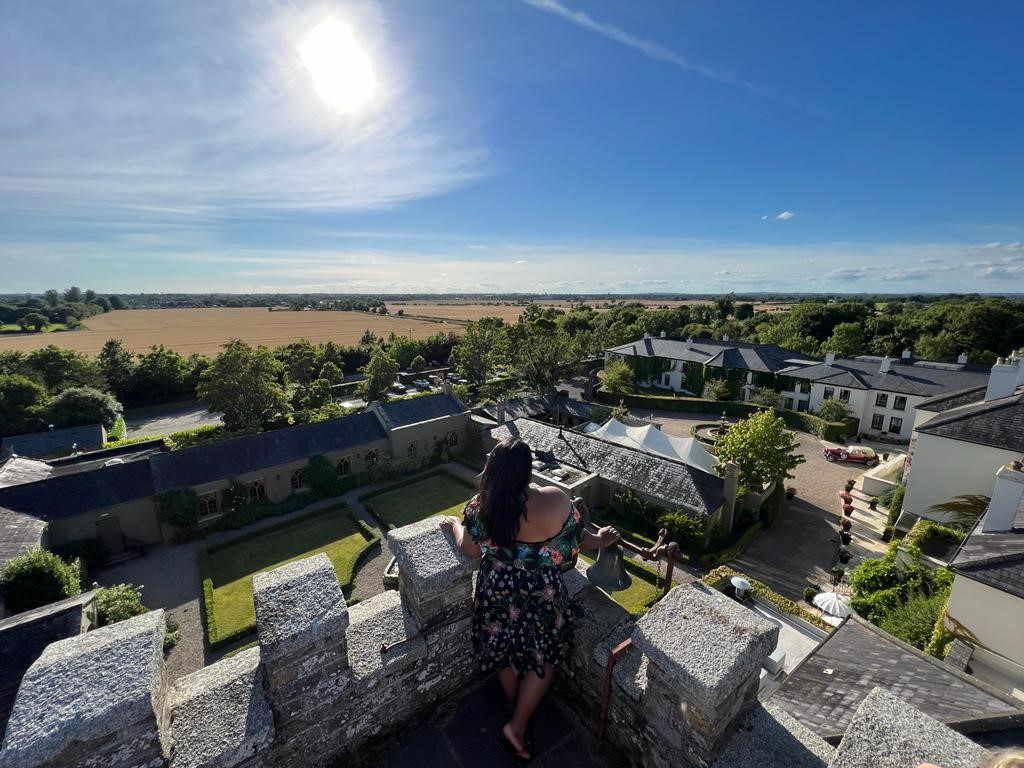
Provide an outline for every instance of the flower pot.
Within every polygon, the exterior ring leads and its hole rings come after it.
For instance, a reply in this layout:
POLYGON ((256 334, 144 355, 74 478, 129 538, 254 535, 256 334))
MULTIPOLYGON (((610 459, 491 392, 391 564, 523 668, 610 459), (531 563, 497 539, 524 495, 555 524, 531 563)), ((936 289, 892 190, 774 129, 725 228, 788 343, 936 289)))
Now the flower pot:
POLYGON ((869 502, 869 509, 873 511, 877 509, 878 500, 874 498, 869 502))
POLYGON ((852 539, 852 535, 847 531, 840 531, 840 538, 843 544, 847 545, 851 543, 852 539))
POLYGON ((893 534, 892 527, 886 527, 882 534, 882 541, 887 542, 891 541, 893 534))
POLYGON ((847 503, 851 502, 853 497, 850 493, 844 491, 839 494, 840 499, 847 503))
POLYGON ((852 553, 848 552, 841 552, 839 555, 839 561, 844 564, 848 563, 852 558, 852 553))
POLYGON ((852 516, 854 509, 853 505, 849 504, 845 504, 842 509, 845 516, 852 516))
POLYGON ((849 532, 852 527, 852 521, 848 518, 843 518, 841 522, 841 526, 843 531, 849 532))
POLYGON ((796 488, 787 488, 786 493, 786 499, 791 500, 795 497, 796 493, 796 488))

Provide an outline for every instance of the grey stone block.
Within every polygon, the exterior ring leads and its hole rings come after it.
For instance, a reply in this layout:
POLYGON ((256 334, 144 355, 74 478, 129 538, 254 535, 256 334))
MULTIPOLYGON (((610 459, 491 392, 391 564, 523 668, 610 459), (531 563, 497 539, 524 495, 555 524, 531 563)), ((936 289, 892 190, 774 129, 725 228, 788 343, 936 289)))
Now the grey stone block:
POLYGON ((174 688, 170 706, 172 746, 171 768, 233 768, 266 747, 274 737, 273 717, 266 693, 259 648, 252 648, 179 679, 174 688))
POLYGON ((880 688, 875 688, 863 701, 853 717, 831 763, 831 768, 911 768, 921 763, 932 763, 947 768, 979 768, 991 757, 986 750, 938 721, 922 713, 901 699, 880 688))
POLYGON ((136 754, 162 750, 157 725, 163 702, 163 638, 165 630, 164 611, 156 610, 113 625, 50 644, 25 674, 8 724, 0 764, 23 767, 53 764, 74 765, 73 761, 61 756, 70 750, 80 751, 81 746, 95 743, 95 750, 101 754, 114 753, 129 731, 136 754))
POLYGON ((649 673, 656 667, 665 672, 665 685, 680 685, 704 708, 714 711, 756 672, 777 643, 779 628, 723 594, 697 583, 674 588, 637 622, 632 641, 653 663, 649 673))
POLYGON ((439 592, 463 576, 468 577, 472 570, 472 563, 455 545, 452 536, 440 528, 436 519, 427 519, 387 532, 388 543, 409 585, 420 599, 439 592))
POLYGON ((343 637, 348 624, 348 613, 343 594, 332 564, 326 554, 321 554, 293 562, 269 572, 256 574, 253 579, 253 591, 258 633, 264 662, 271 662, 309 646, 313 646, 335 637, 343 637))
POLYGON ((825 768, 836 752, 834 748, 802 725, 780 708, 770 704, 755 706, 742 721, 721 754, 713 763, 713 768, 747 768, 751 766, 785 766, 789 768, 825 768))
POLYGON ((418 631, 413 617, 397 591, 386 591, 353 606, 350 611, 350 624, 346 633, 350 666, 356 679, 361 680, 377 674, 396 671, 422 658, 426 652, 426 643, 418 631), (385 653, 381 649, 382 643, 391 646, 385 653))

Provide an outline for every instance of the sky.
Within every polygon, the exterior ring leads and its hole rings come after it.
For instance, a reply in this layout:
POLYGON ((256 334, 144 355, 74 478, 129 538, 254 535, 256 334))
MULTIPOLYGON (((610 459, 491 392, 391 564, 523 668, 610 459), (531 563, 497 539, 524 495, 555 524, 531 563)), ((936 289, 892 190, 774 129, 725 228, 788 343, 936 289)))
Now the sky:
POLYGON ((1024 7, 1004 2, 811 2, 544 0, 329 2, 15 0, 5 6, 0 49, 0 294, 78 285, 102 292, 629 293, 810 292, 1024 292, 1024 7))

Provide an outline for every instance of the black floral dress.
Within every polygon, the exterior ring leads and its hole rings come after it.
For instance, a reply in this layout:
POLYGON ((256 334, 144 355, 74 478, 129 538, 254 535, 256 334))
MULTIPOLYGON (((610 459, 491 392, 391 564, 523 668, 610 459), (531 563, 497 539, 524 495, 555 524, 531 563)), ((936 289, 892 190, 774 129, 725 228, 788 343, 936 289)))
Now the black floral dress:
POLYGON ((499 547, 489 537, 479 514, 479 499, 475 497, 465 507, 463 525, 483 553, 474 596, 473 646, 481 670, 487 674, 510 666, 521 680, 527 671, 534 671, 540 678, 545 676, 544 664, 558 665, 566 661, 572 648, 576 616, 562 580, 561 565, 571 563, 578 554, 585 529, 581 516, 574 505, 561 530, 553 538, 537 543, 518 542, 506 547, 499 547))

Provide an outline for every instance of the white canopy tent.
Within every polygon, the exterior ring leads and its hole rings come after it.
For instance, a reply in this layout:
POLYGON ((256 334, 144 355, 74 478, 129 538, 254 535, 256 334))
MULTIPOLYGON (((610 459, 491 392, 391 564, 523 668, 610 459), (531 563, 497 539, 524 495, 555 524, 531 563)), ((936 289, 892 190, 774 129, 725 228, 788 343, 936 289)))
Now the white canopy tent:
POLYGON ((681 438, 667 435, 652 425, 633 427, 624 424, 615 419, 611 419, 603 425, 589 424, 582 430, 591 435, 623 446, 635 448, 648 453, 684 462, 690 466, 710 474, 716 474, 714 470, 717 459, 696 438, 681 438))

